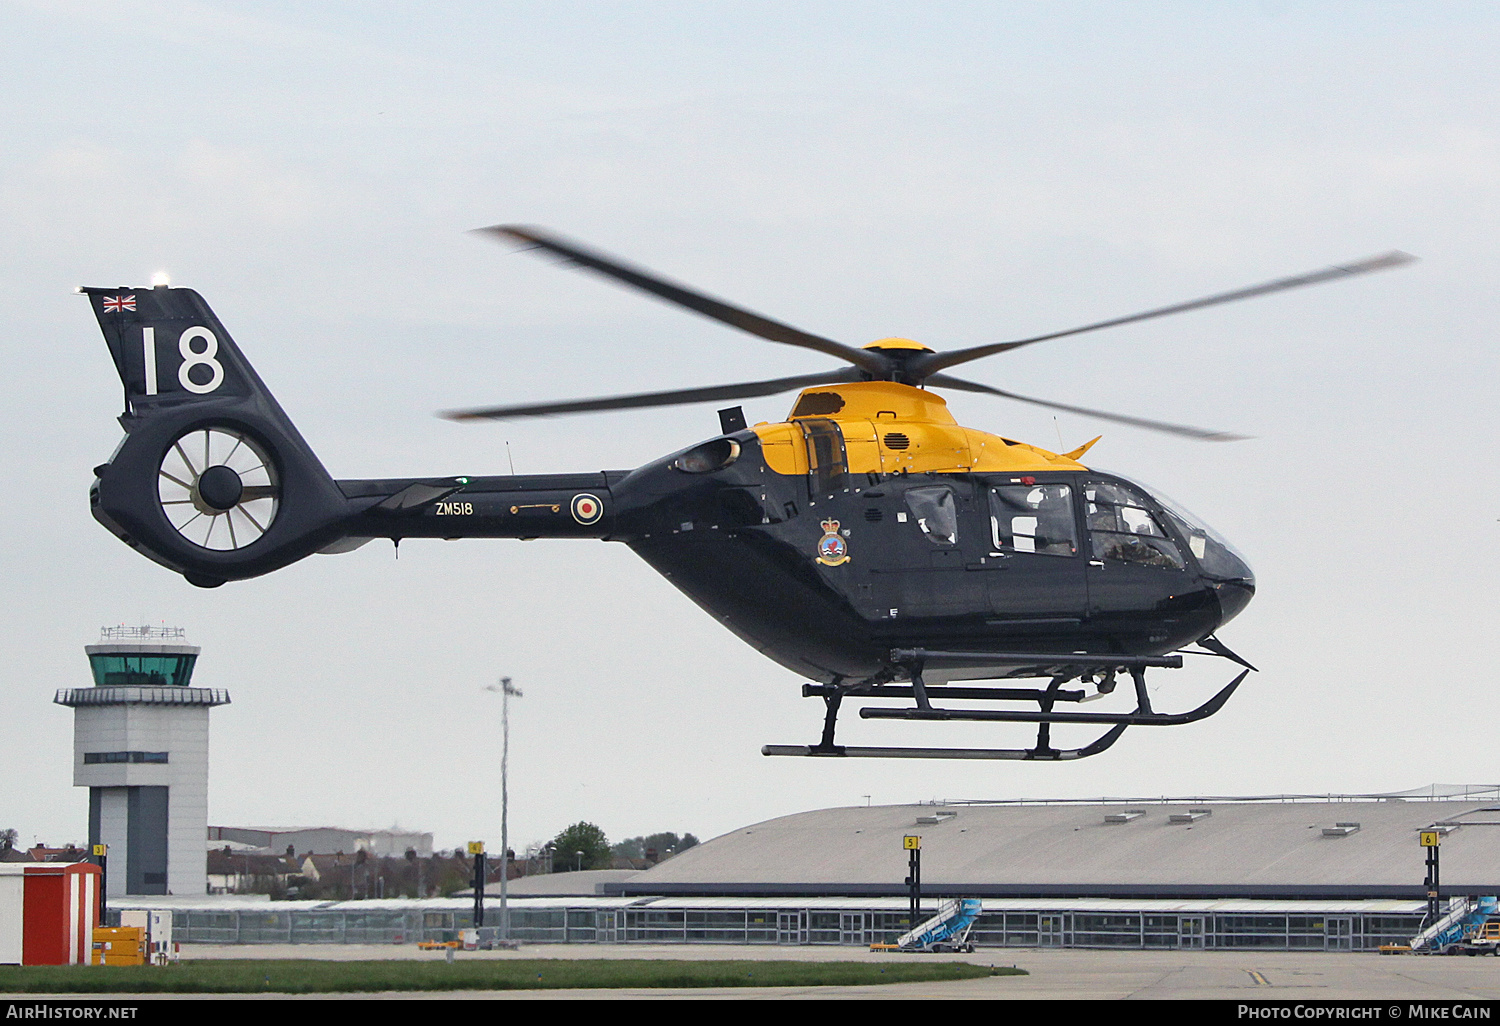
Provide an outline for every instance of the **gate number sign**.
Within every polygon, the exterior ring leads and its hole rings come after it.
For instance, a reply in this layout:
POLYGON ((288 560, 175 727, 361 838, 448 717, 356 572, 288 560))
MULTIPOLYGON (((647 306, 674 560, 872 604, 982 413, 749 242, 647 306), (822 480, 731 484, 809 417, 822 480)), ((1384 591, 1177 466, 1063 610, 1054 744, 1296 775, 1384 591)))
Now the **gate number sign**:
POLYGON ((1421 831, 1419 836, 1420 840, 1420 846, 1425 847, 1438 847, 1440 842, 1440 835, 1438 831, 1421 831))
POLYGON ((919 850, 921 846, 920 842, 921 840, 920 836, 915 836, 909 835, 904 837, 903 842, 903 850, 919 850))

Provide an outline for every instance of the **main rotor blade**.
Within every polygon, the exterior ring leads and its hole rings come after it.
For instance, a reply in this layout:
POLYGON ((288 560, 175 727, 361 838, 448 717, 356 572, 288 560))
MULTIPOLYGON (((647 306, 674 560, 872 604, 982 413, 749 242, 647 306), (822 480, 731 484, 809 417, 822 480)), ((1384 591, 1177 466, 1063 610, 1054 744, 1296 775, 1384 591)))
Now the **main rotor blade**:
POLYGON ((1392 251, 1387 253, 1348 265, 1339 265, 1301 275, 1274 280, 1261 284, 1075 328, 1010 342, 997 343, 941 353, 925 354, 908 363, 908 373, 917 376, 927 375, 951 366, 1040 342, 1188 311, 1396 267, 1413 262, 1418 258, 1399 251, 1392 251))
POLYGON ((442 412, 438 416, 457 421, 483 419, 504 419, 675 405, 763 396, 818 385, 845 383, 861 379, 854 370, 840 370, 826 373, 719 386, 548 403, 477 408, 442 412))
POLYGON ((814 350, 849 362, 879 377, 887 376, 891 368, 889 360, 882 355, 814 335, 670 281, 650 271, 630 266, 612 258, 563 240, 539 228, 510 225, 496 225, 474 230, 547 251, 572 263, 767 340, 814 350))
POLYGON ((1245 440, 1246 436, 1112 413, 1029 397, 943 374, 933 374, 926 379, 926 385, 950 388, 998 396, 1045 407, 1182 436, 1208 441, 1228 441, 1245 440))

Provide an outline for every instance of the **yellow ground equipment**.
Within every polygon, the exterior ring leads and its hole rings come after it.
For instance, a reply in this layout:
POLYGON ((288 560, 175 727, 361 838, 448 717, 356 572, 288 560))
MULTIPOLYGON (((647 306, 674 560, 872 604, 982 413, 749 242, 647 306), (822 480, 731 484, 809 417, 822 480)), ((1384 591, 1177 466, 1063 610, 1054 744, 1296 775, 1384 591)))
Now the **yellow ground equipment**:
POLYGON ((92 940, 92 965, 144 965, 146 961, 146 951, 145 930, 138 927, 101 927, 93 929, 92 940))

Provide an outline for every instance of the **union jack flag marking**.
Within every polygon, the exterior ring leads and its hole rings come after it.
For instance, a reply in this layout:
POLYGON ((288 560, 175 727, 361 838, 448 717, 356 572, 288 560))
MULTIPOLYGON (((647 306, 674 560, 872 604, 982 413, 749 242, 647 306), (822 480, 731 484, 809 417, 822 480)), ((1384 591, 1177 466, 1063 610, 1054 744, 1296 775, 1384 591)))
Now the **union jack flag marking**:
POLYGON ((132 295, 118 295, 104 298, 101 302, 105 313, 136 310, 136 296, 132 295))

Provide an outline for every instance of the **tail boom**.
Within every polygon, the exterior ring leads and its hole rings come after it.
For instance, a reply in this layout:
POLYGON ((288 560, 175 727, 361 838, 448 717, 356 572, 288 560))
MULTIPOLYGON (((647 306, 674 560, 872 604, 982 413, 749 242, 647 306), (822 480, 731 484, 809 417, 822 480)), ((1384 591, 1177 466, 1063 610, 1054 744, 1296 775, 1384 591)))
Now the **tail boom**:
POLYGON ((109 460, 97 467, 89 498, 93 517, 130 546, 202 587, 262 575, 320 551, 346 551, 372 537, 604 537, 614 516, 608 474, 334 481, 201 296, 193 290, 162 287, 147 289, 85 288, 125 391, 124 439, 109 460))
POLYGON ((624 473, 576 474, 339 481, 338 486, 350 502, 351 514, 344 524, 350 537, 409 538, 608 538, 614 525, 614 505, 610 484, 624 473))

